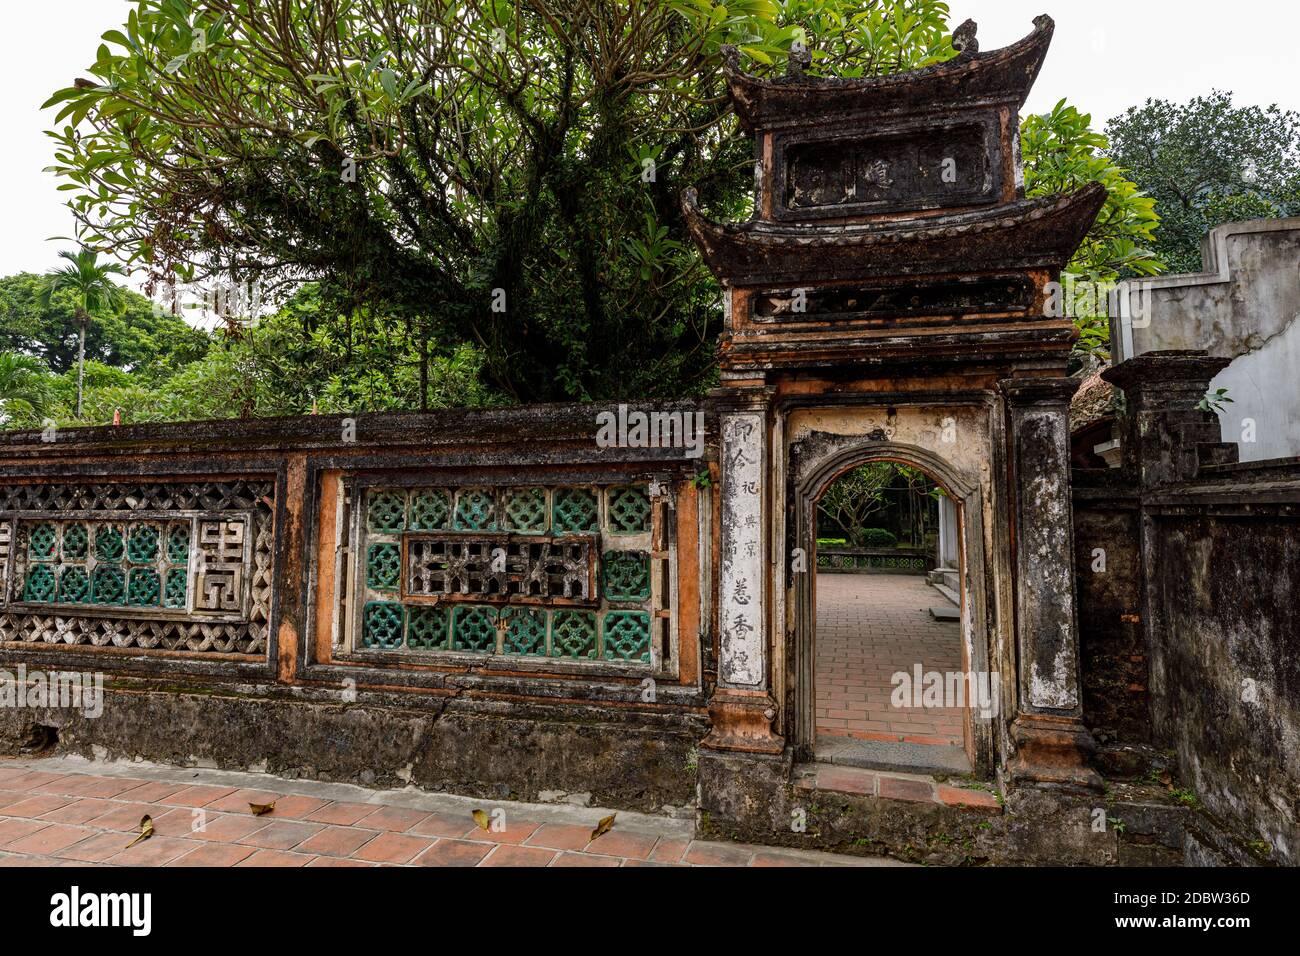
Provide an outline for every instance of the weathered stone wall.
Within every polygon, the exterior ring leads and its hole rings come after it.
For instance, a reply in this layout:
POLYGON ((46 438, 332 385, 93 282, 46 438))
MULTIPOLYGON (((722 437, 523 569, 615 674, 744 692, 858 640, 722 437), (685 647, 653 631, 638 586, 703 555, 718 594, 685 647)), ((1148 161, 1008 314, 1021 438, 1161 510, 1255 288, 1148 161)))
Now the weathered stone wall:
POLYGON ((1174 508, 1154 517, 1151 569, 1160 618, 1152 649, 1152 692, 1156 733, 1176 750, 1182 780, 1211 811, 1243 826, 1249 839, 1266 841, 1278 862, 1300 864, 1300 601, 1300 508, 1293 507, 1290 515, 1230 513, 1174 508))
MULTIPOLYGON (((1104 495, 1080 489, 1075 498, 1093 496, 1108 516, 1081 519, 1085 525, 1120 521, 1137 495, 1143 637, 1149 658, 1150 736, 1151 743, 1174 753, 1176 790, 1184 802, 1203 807, 1223 824, 1223 834, 1205 844, 1198 858, 1240 861, 1255 859, 1291 864, 1300 863, 1300 609, 1295 596, 1300 584, 1300 458, 1236 464, 1236 446, 1219 443, 1220 427, 1211 414, 1196 410, 1197 398, 1228 362, 1202 353, 1156 352, 1128 360, 1103 374, 1125 390, 1126 412, 1121 418, 1125 466, 1116 481, 1127 484, 1107 504, 1104 495)), ((1115 593, 1093 586, 1089 605, 1103 623, 1115 593)), ((1123 652, 1128 635, 1093 626, 1094 639, 1123 652)), ((1094 667, 1094 684, 1123 669, 1119 659, 1094 667)), ((1115 706, 1114 692, 1102 695, 1100 714, 1115 706)))
POLYGON ((713 427, 697 406, 659 406, 698 435, 601 434, 602 414, 623 415, 616 407, 571 405, 490 410, 62 430, 52 443, 22 431, 0 437, 0 689, 25 694, 51 673, 103 675, 103 713, 35 701, 0 709, 0 753, 38 742, 83 755, 254 770, 387 786, 409 785, 521 800, 565 797, 658 812, 693 803, 692 752, 708 730, 704 707, 711 682, 714 506, 709 481, 713 427))
MULTIPOLYGON (((1141 624, 1142 598, 1139 544, 1140 524, 1139 498, 1134 488, 1119 471, 1074 471, 1073 509, 1076 586, 1078 597, 1082 692, 1085 721, 1106 754, 1109 743, 1145 744, 1151 741, 1146 642, 1141 624)), ((1103 770, 1121 770, 1125 768, 1103 766, 1103 770)))
POLYGON ((694 804, 693 751, 705 729, 699 716, 560 702, 552 705, 364 692, 351 704, 332 691, 261 686, 205 686, 200 682, 164 683, 109 679, 101 718, 91 718, 76 710, 56 708, 0 708, 0 753, 17 753, 29 740, 57 741, 58 752, 97 758, 150 760, 174 765, 253 771, 386 788, 412 787, 487 798, 535 801, 564 800, 652 812, 671 812, 694 804))

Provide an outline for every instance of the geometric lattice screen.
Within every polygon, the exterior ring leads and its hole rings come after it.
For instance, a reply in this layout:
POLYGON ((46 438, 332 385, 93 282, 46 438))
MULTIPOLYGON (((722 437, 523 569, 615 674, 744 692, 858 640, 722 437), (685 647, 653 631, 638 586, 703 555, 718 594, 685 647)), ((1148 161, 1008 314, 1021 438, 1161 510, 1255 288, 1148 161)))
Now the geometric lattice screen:
POLYGON ((647 485, 531 487, 373 488, 362 491, 354 572, 360 598, 355 609, 360 648, 385 651, 440 652, 650 664, 654 616, 650 545, 652 509, 647 485))
POLYGON ((147 483, 11 485, 0 494, 0 640, 260 655, 266 651, 271 597, 273 530, 270 502, 274 489, 269 481, 236 480, 210 483, 147 483))

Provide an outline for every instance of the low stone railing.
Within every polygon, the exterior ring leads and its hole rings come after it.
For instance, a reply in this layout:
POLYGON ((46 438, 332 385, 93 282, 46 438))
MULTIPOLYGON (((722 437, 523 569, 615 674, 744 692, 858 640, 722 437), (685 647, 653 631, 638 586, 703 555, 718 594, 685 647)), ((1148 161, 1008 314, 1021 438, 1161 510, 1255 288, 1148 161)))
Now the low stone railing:
POLYGON ((818 572, 837 573, 875 573, 924 574, 935 568, 934 555, 929 550, 909 548, 818 548, 817 566, 818 572))

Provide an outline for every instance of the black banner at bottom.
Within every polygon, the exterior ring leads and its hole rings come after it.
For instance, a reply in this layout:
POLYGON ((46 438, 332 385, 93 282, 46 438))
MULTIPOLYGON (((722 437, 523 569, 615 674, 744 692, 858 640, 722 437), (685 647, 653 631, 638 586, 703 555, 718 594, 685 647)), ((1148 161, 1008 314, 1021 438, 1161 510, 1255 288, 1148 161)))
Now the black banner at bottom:
POLYGON ((481 932, 496 945, 507 940, 542 944, 557 932, 577 933, 597 947, 600 932, 620 933, 654 924, 730 940, 770 944, 773 925, 785 919, 803 935, 840 938, 848 927, 951 932, 956 926, 999 926, 1057 941, 1197 932, 1225 942, 1238 932, 1286 925, 1281 909, 1295 898, 1295 871, 1283 869, 830 868, 738 870, 630 868, 619 871, 572 869, 152 869, 37 868, 0 870, 6 929, 20 939, 48 935, 78 942, 248 944, 280 942, 372 945, 384 935, 450 929, 481 932))

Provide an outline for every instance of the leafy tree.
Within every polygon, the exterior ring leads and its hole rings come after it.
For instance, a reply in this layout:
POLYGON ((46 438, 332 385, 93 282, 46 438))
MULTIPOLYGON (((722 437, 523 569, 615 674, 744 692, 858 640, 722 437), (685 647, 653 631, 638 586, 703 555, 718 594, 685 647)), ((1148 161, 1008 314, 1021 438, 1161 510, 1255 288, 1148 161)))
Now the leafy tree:
POLYGON ((895 2, 648 0, 593 5, 573 0, 425 0, 396 4, 354 0, 286 0, 271 11, 254 0, 137 0, 123 28, 107 32, 87 79, 56 93, 57 171, 67 179, 86 241, 115 247, 158 277, 317 280, 332 312, 364 308, 417 329, 421 341, 473 343, 484 350, 489 381, 514 400, 688 393, 709 385, 720 315, 718 287, 684 238, 677 198, 684 184, 697 184, 705 200, 724 212, 741 208, 749 188, 752 150, 729 115, 717 51, 735 41, 755 65, 780 70, 792 41, 808 37, 820 71, 862 73, 920 66, 952 55, 944 4, 926 0, 895 2))
MULTIPOLYGON (((208 346, 208 336, 175 315, 157 308, 145 297, 124 287, 121 311, 99 314, 86 330, 85 352, 87 360, 127 369, 154 381, 164 378, 181 366, 200 357, 208 346)), ((56 374, 76 368, 80 333, 75 294, 68 290, 56 291, 47 303, 41 304, 48 282, 47 278, 26 272, 0 279, 0 348, 36 356, 56 374)))
POLYGON ((703 391, 715 377, 714 342, 722 324, 719 289, 685 235, 677 198, 692 183, 714 216, 743 217, 750 204, 752 149, 730 114, 721 73, 720 46, 735 42, 754 71, 781 72, 794 42, 809 46, 816 75, 870 75, 926 66, 954 56, 946 4, 932 0, 642 0, 594 5, 578 0, 408 0, 282 0, 272 8, 257 0, 136 0, 122 28, 107 32, 86 77, 54 94, 56 165, 85 242, 111 248, 159 281, 317 282, 322 314, 399 325, 415 343, 420 374, 460 342, 481 350, 485 379, 510 401, 676 395, 703 391))
POLYGON ((1095 223, 1065 271, 1062 284, 1071 291, 1063 303, 1080 332, 1075 351, 1084 354, 1104 352, 1109 342, 1109 297, 1096 290, 1112 287, 1118 279, 1160 273, 1165 265, 1153 249, 1159 219, 1153 198, 1146 196, 1106 152, 1108 140, 1091 129, 1091 117, 1061 99, 1049 113, 1026 117, 1021 124, 1022 155, 1033 158, 1025 165, 1025 187, 1027 196, 1040 196, 1072 191, 1094 181, 1107 186, 1107 200, 1095 223))
POLYGON ((51 390, 47 371, 39 361, 29 356, 6 351, 0 353, 0 425, 15 422, 26 423, 40 418, 48 407, 51 390))
MULTIPOLYGON (((345 413, 419 408, 422 385, 425 408, 464 407, 494 403, 502 400, 481 383, 482 352, 469 345, 432 349, 422 383, 417 342, 395 323, 318 314, 314 287, 306 286, 282 310, 240 328, 236 336, 216 335, 204 356, 159 381, 89 360, 86 365, 86 387, 82 423, 109 423, 119 411, 124 422, 173 421, 328 413, 345 413), (298 309, 314 317, 317 328, 305 332, 298 309)), ((51 415, 58 422, 74 422, 75 377, 68 373, 53 380, 51 415)))
POLYGON ((885 491, 897 476, 897 466, 890 462, 873 462, 853 469, 836 479, 818 502, 818 513, 845 533, 850 543, 856 546, 862 546, 869 518, 884 509, 886 505, 885 491))
POLYGON ((50 271, 42 298, 42 305, 49 306, 55 293, 65 290, 74 296, 78 328, 77 383, 76 415, 80 418, 82 410, 86 331, 92 315, 104 310, 121 308, 124 298, 122 289, 109 279, 109 275, 125 275, 123 268, 117 263, 97 263, 98 253, 92 249, 85 247, 74 253, 65 249, 58 254, 69 261, 69 265, 50 271))
POLYGON ((1223 222, 1300 215, 1300 114, 1273 107, 1233 107, 1231 93, 1217 90, 1183 104, 1149 98, 1142 107, 1133 107, 1107 124, 1111 155, 1154 200, 1162 221, 1154 249, 1176 272, 1198 272, 1201 268, 1200 245, 1203 234, 1223 222))

